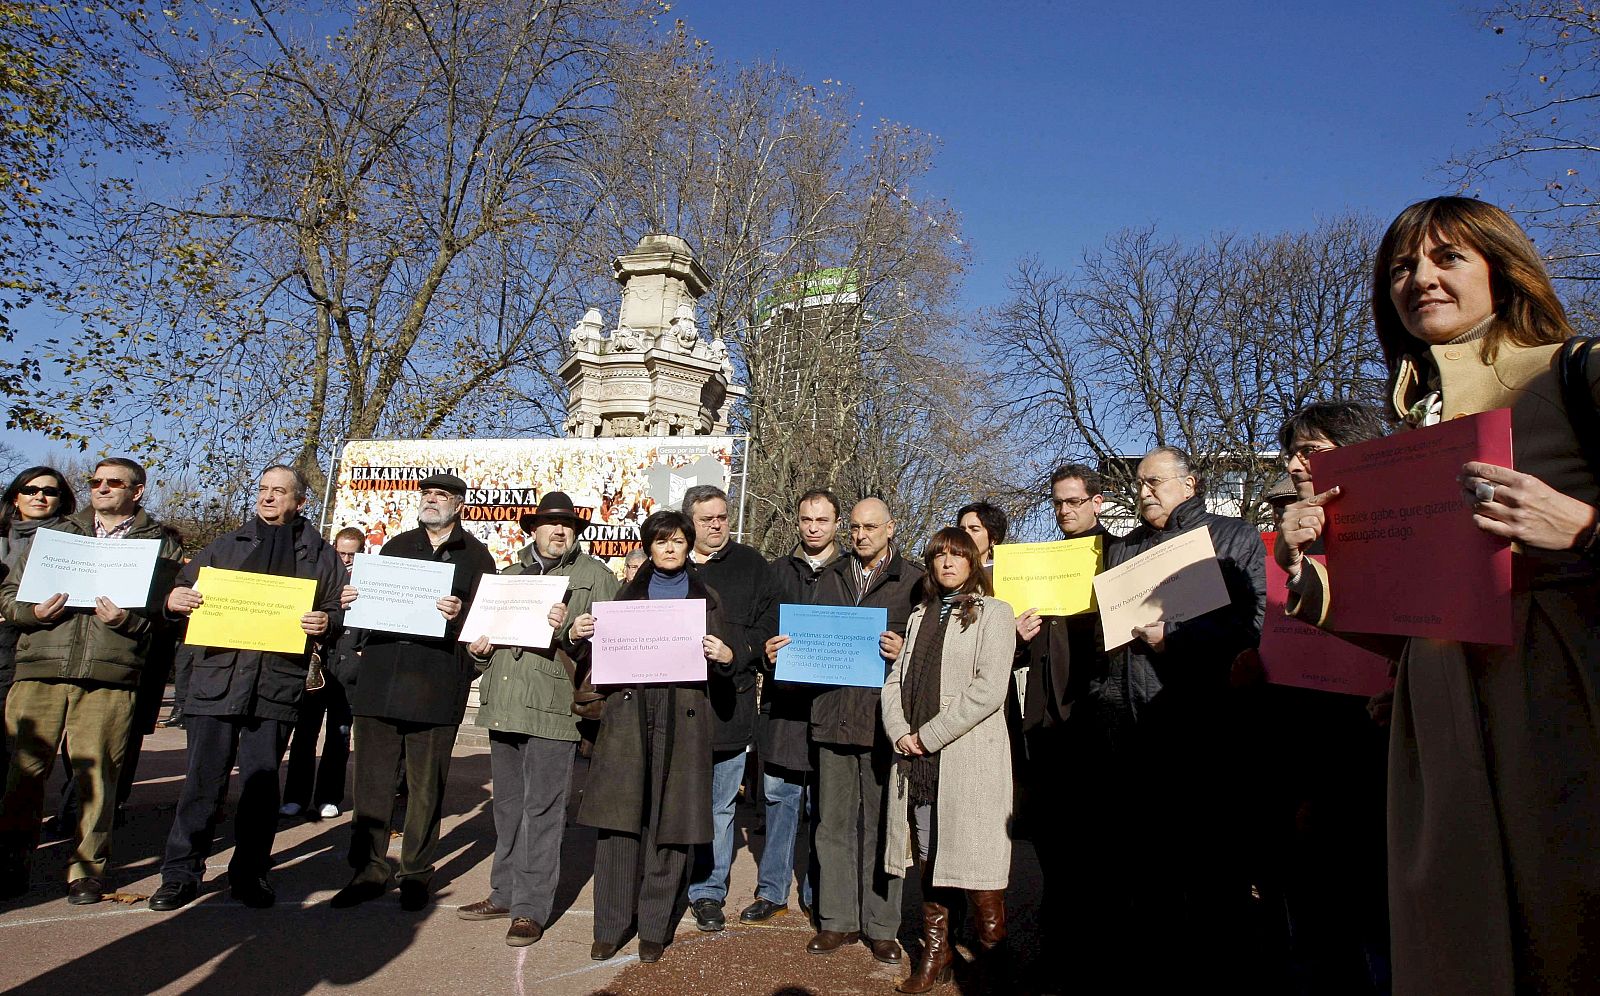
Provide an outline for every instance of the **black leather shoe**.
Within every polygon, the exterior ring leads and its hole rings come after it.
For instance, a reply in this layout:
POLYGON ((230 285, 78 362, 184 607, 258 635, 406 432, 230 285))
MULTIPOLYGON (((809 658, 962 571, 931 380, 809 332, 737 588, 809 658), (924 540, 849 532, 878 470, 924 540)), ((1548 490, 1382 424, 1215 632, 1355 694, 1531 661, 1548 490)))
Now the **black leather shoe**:
POLYGON ((858 932, 843 932, 828 930, 818 930, 807 946, 807 952, 813 954, 820 954, 831 953, 846 944, 858 940, 860 936, 858 932))
POLYGON ((764 922, 776 915, 788 910, 787 904, 774 903, 767 899, 758 897, 753 903, 745 908, 739 915, 739 920, 743 923, 751 924, 764 922))
POLYGON ((614 957, 618 950, 618 945, 601 941, 595 941, 592 945, 590 955, 593 961, 607 961, 614 957))
POLYGON ((640 940, 638 947, 638 957, 640 962, 646 964, 654 964, 660 960, 664 952, 664 944, 640 940))
POLYGON ((275 891, 265 875, 247 875, 236 878, 231 876, 230 893, 233 898, 248 907, 258 909, 272 908, 276 901, 275 891))
POLYGON ((414 879, 407 879, 400 882, 399 895, 400 905, 403 910, 410 912, 422 911, 427 905, 429 897, 427 884, 422 881, 414 879))
POLYGON ((387 890, 386 884, 365 880, 358 880, 350 883, 331 898, 330 905, 337 909, 348 909, 382 896, 387 890))
POLYGON ((726 923, 722 903, 708 898, 693 901, 690 906, 699 930, 706 932, 716 932, 725 929, 726 923))
POLYGON ((100 879, 91 876, 77 879, 68 884, 68 903, 75 905, 89 905, 101 902, 104 896, 105 889, 104 884, 100 879))
POLYGON ((18 854, 8 854, 0 858, 0 899, 9 899, 19 897, 27 893, 30 887, 30 870, 25 858, 18 854))
POLYGON ((148 906, 152 911, 171 911, 179 909, 194 901, 198 894, 198 883, 173 880, 164 882, 149 899, 148 906))
POLYGON ((881 963, 892 965, 897 965, 901 963, 902 957, 901 949, 896 941, 892 939, 879 939, 865 938, 864 941, 875 959, 881 963))

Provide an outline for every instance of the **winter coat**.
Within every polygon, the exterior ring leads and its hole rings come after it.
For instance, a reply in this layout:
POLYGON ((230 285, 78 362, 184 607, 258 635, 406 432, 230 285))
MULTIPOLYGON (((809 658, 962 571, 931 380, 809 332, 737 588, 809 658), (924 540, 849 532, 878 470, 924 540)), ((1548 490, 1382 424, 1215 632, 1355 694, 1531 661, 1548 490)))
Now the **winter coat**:
POLYGON ((1156 654, 1141 640, 1133 640, 1111 657, 1111 692, 1126 715, 1135 721, 1150 719, 1194 728, 1218 720, 1218 715, 1206 713, 1228 694, 1231 665, 1241 651, 1259 646, 1261 626, 1265 615, 1265 550, 1258 529, 1241 519, 1206 512, 1203 496, 1198 495, 1175 507, 1163 529, 1142 523, 1107 551, 1108 570, 1183 533, 1202 528, 1208 529, 1231 602, 1195 618, 1166 623, 1165 650, 1156 654))
MULTIPOLYGON (((1007 828, 1012 812, 1011 749, 1003 707, 1010 682, 1015 639, 1015 614, 1007 602, 987 596, 979 604, 977 619, 964 630, 955 615, 947 624, 941 658, 939 712, 916 731, 908 726, 902 705, 902 682, 911 659, 918 629, 928 622, 925 607, 919 606, 910 617, 905 644, 884 686, 880 699, 882 722, 890 744, 915 731, 926 750, 939 754, 937 798, 934 806, 937 831, 933 861, 934 885, 976 890, 1003 890, 1008 884, 1011 850, 1007 828)), ((885 836, 884 869, 890 876, 903 876, 912 863, 914 850, 909 820, 909 780, 898 766, 889 786, 885 836)))
MULTIPOLYGON (((14 520, 9 530, 9 535, 0 535, 0 583, 9 574, 16 574, 20 578, 37 529, 50 526, 60 521, 58 516, 45 520, 36 520, 28 522, 14 520)), ((12 684, 15 674, 15 649, 20 633, 14 625, 0 617, 0 701, 12 684)))
MULTIPOLYGON (((130 539, 155 539, 161 543, 146 605, 127 608, 126 618, 114 628, 99 621, 93 608, 68 608, 51 623, 40 623, 34 613, 34 603, 16 601, 22 571, 8 572, 0 587, 0 612, 19 632, 15 655, 17 680, 63 680, 94 683, 132 689, 138 686, 140 672, 152 650, 157 629, 167 624, 162 609, 179 564, 182 548, 176 533, 139 508, 126 536, 130 539)), ((93 537, 95 533, 94 511, 88 508, 47 527, 64 532, 93 537)))
MULTIPOLYGON (((858 601, 855 597, 855 580, 860 575, 860 562, 854 555, 842 557, 826 568, 817 582, 815 605, 880 607, 888 609, 888 630, 904 636, 912 610, 920 603, 923 569, 892 549, 889 562, 858 601)), ((813 701, 811 713, 811 737, 814 742, 847 748, 886 746, 879 718, 879 688, 841 686, 820 691, 813 701)), ((886 677, 890 664, 885 662, 886 677)))
MULTIPOLYGON (((206 647, 195 653, 184 708, 186 715, 237 716, 296 722, 303 694, 309 653, 283 654, 256 651, 206 647)), ((313 609, 328 613, 330 632, 339 627, 343 614, 338 602, 346 573, 334 550, 317 532, 313 524, 303 518, 295 543, 295 577, 317 580, 313 609)), ((238 571, 261 542, 253 521, 213 541, 183 567, 176 584, 193 588, 202 566, 238 571)))
MULTIPOLYGON (((763 655, 761 662, 764 677, 760 710, 757 721, 757 736, 762 762, 798 772, 811 771, 809 732, 812 703, 818 691, 818 686, 806 683, 776 681, 773 675, 775 668, 763 655)), ((809 563, 798 551, 771 561, 770 568, 775 603, 782 604, 810 605, 816 596, 817 582, 829 565, 838 559, 837 546, 833 559, 814 570, 809 563)))
MULTIPOLYGON (((1509 647, 1396 637, 1385 650, 1399 660, 1390 729, 1388 816, 1388 853, 1394 992, 1398 996, 1451 992, 1487 994, 1588 992, 1600 975, 1600 701, 1600 566, 1574 553, 1515 547, 1514 641, 1509 647)), ((1566 412, 1553 363, 1559 346, 1502 345, 1492 366, 1484 364, 1475 344, 1431 346, 1446 418, 1503 408, 1511 409, 1515 469, 1591 506, 1600 503, 1600 468, 1589 467, 1566 412)), ((1361 579, 1333 578, 1310 559, 1301 594, 1291 591, 1289 610, 1305 620, 1324 624, 1336 593, 1361 579)), ((1399 365, 1392 399, 1397 416, 1412 407, 1427 380, 1409 357, 1399 365)), ((1591 361, 1591 397, 1600 405, 1600 364, 1591 361)))
POLYGON ((358 670, 359 678, 351 698, 353 715, 438 726, 459 725, 463 719, 471 684, 478 672, 458 637, 482 575, 495 573, 495 563, 488 549, 457 522, 449 538, 435 550, 423 526, 400 532, 383 545, 379 555, 451 563, 454 569, 450 593, 462 600, 460 613, 447 623, 444 636, 437 638, 369 630, 358 670))
POLYGON ((730 540, 707 561, 697 564, 697 573, 704 583, 718 592, 735 659, 727 674, 713 672, 708 683, 714 720, 713 749, 719 752, 743 751, 751 740, 755 724, 757 675, 764 661, 766 641, 777 633, 777 606, 766 561, 753 548, 730 540))
MULTIPOLYGON (((683 845, 707 843, 712 839, 711 804, 712 742, 713 721, 705 682, 678 682, 665 686, 669 696, 667 750, 664 757, 649 757, 645 735, 646 716, 641 697, 643 686, 610 686, 590 762, 589 773, 577 818, 585 826, 639 835, 644 827, 649 804, 652 778, 665 778, 663 801, 654 832, 657 845, 683 845)), ((729 629, 720 611, 721 599, 698 575, 696 567, 690 566, 688 599, 704 598, 707 603, 707 632, 726 641, 729 629)), ((648 560, 618 596, 618 600, 647 599, 652 566, 648 560)))
MULTIPOLYGON (((1018 646, 1015 666, 1027 668, 1021 707, 1020 728, 1024 732, 1065 723, 1074 717, 1074 707, 1099 692, 1110 675, 1098 613, 1088 612, 1074 616, 1041 616, 1041 631, 1031 640, 1018 646)), ((1111 564, 1115 556, 1113 547, 1120 541, 1098 524, 1084 536, 1097 535, 1102 536, 1102 564, 1111 564)))
POLYGON ((575 661, 588 656, 588 640, 574 647, 569 635, 571 620, 591 611, 594 602, 614 599, 620 587, 615 575, 598 560, 580 552, 576 544, 549 570, 543 570, 531 543, 518 554, 517 561, 500 573, 510 576, 541 573, 570 579, 565 601, 568 622, 557 631, 552 649, 498 647, 488 660, 475 659, 476 666, 485 672, 480 683, 480 702, 475 723, 489 731, 524 734, 553 740, 579 741, 578 718, 572 711, 574 687, 557 652, 575 661))

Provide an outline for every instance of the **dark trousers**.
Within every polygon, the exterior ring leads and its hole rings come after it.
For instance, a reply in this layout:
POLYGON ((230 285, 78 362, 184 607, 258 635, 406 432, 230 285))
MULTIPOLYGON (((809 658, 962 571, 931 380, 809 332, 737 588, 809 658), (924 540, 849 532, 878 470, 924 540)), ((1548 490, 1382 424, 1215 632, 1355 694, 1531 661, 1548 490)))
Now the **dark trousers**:
POLYGON ((352 725, 356 742, 356 761, 352 791, 354 814, 348 860, 357 881, 389 882, 390 878, 428 880, 434 870, 431 862, 439 839, 444 793, 458 725, 440 726, 357 715, 352 725), (387 856, 396 792, 396 782, 401 773, 402 753, 407 799, 399 869, 392 873, 387 856))
POLYGON ((189 645, 181 645, 175 655, 173 668, 174 704, 169 718, 184 716, 188 696, 188 687, 193 668, 193 662, 196 651, 189 645))
MULTIPOLYGON (((620 945, 637 911, 638 937, 643 941, 666 944, 681 913, 689 866, 689 845, 657 845, 656 834, 663 803, 665 774, 651 759, 664 757, 668 749, 665 718, 665 688, 647 687, 640 692, 646 717, 648 743, 646 761, 649 795, 644 825, 637 834, 600 829, 596 845, 594 883, 595 922, 594 940, 620 945)), ((589 776, 605 774, 592 768, 589 776)))
POLYGON ((561 850, 567 801, 577 743, 519 734, 489 733, 496 843, 490 878, 490 902, 510 910, 513 917, 528 917, 543 926, 549 923, 559 879, 561 850))
POLYGON ((870 939, 891 940, 897 936, 901 920, 901 878, 887 875, 883 866, 885 803, 891 763, 886 751, 823 744, 818 746, 818 820, 815 833, 815 850, 820 875, 816 911, 821 929, 843 932, 861 931, 870 939))
POLYGON ((282 801, 299 805, 304 809, 318 809, 327 804, 342 806, 345 792, 345 779, 352 720, 350 708, 344 688, 330 675, 323 690, 307 693, 302 697, 299 716, 292 733, 282 801), (325 717, 326 723, 320 765, 317 759, 317 741, 325 717))
POLYGON ((203 878, 205 860, 211 851, 217 815, 227 795, 230 773, 237 762, 242 789, 234 815, 235 847, 228 874, 235 879, 263 875, 268 871, 277 821, 279 765, 287 743, 290 723, 250 717, 189 715, 187 722, 187 772, 166 849, 161 872, 163 881, 198 882, 203 878))

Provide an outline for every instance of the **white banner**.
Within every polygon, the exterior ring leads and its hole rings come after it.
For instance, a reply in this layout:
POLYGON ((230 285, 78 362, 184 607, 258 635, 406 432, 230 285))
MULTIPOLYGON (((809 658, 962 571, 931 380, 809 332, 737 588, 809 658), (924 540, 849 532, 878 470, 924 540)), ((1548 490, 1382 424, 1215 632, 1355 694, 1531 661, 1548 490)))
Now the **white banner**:
POLYGON ((579 536, 582 549, 620 569, 621 558, 639 545, 638 527, 651 512, 679 507, 684 491, 698 484, 711 484, 730 491, 736 436, 581 439, 417 440, 351 440, 345 444, 333 489, 329 537, 348 525, 361 529, 367 538, 367 551, 375 553, 389 537, 416 525, 419 482, 434 473, 447 472, 462 478, 469 487, 462 524, 486 544, 500 567, 508 566, 530 539, 518 523, 523 514, 533 511, 543 493, 563 490, 591 525, 579 536))

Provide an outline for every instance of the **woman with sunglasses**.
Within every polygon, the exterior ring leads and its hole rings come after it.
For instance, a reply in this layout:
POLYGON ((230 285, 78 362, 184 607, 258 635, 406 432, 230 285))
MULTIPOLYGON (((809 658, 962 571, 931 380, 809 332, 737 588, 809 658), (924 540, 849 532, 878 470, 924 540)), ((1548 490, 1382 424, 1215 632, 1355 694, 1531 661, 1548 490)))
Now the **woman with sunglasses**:
MULTIPOLYGON (((54 523, 77 510, 76 498, 61 472, 47 466, 33 466, 19 473, 4 491, 3 505, 0 509, 0 581, 12 570, 19 572, 23 569, 37 529, 54 523)), ((15 675, 15 649, 19 633, 13 625, 0 618, 0 716, 4 715, 4 705, 15 675)), ((0 772, 9 759, 9 742, 0 743, 0 772)))

